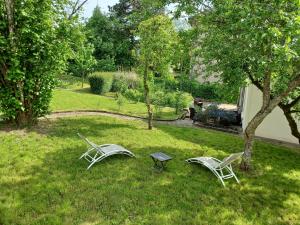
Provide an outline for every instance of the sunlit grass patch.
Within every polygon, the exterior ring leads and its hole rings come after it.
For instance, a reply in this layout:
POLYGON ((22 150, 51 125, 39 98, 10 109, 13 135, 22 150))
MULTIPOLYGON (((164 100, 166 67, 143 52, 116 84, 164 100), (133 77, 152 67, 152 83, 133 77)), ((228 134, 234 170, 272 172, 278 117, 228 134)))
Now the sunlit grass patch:
POLYGON ((237 164, 234 168, 241 182, 240 186, 232 180, 227 180, 225 189, 210 171, 198 165, 189 165, 183 160, 196 156, 213 156, 221 159, 231 153, 241 151, 244 143, 238 136, 196 128, 182 128, 158 124, 152 132, 148 130, 144 122, 122 120, 108 117, 81 117, 59 119, 51 122, 42 121, 40 125, 29 130, 4 132, 0 130, 0 224, 150 224, 241 224, 298 224, 300 217, 300 190, 299 165, 300 155, 297 151, 261 142, 255 142, 253 158, 254 171, 248 174, 240 171, 237 164), (85 143, 76 136, 78 131, 96 143, 114 143, 122 145, 136 154, 136 158, 117 156, 109 158, 87 170, 88 162, 77 159, 86 149, 85 143), (152 169, 153 163, 149 154, 161 150, 174 158, 167 165, 167 170, 159 174, 152 169))

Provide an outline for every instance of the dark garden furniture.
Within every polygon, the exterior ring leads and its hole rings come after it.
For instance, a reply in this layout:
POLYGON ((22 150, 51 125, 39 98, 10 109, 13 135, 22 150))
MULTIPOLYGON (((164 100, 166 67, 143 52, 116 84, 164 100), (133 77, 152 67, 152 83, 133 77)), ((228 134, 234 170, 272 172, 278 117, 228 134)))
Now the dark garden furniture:
POLYGON ((154 163, 154 168, 155 168, 159 171, 163 171, 166 166, 166 163, 173 158, 169 156, 164 153, 160 152, 158 152, 150 154, 150 156, 152 159, 154 163))

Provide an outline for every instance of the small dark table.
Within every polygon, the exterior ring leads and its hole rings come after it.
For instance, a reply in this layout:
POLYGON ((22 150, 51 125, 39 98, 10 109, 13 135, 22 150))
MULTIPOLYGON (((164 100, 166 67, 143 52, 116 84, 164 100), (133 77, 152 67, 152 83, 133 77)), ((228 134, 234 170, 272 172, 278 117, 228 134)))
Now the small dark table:
POLYGON ((171 160, 173 158, 169 156, 164 153, 160 152, 158 152, 150 154, 151 157, 154 162, 154 167, 160 171, 162 171, 166 166, 167 161, 171 160))

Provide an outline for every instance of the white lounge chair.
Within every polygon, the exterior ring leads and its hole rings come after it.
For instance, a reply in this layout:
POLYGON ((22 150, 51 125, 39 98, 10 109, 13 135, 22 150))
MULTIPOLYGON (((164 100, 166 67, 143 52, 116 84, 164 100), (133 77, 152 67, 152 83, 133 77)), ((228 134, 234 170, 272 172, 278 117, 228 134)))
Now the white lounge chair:
POLYGON ((135 157, 135 155, 131 152, 123 147, 119 145, 113 144, 109 144, 97 145, 78 133, 78 136, 82 138, 90 147, 85 153, 81 155, 80 159, 84 158, 85 159, 90 163, 87 169, 91 168, 95 163, 99 162, 108 157, 114 155, 118 154, 122 154, 127 155, 131 157, 135 157))
POLYGON ((241 153, 235 153, 225 158, 221 161, 215 158, 211 157, 199 157, 187 159, 186 162, 191 163, 198 163, 210 169, 218 178, 222 182, 223 186, 225 186, 224 179, 228 179, 234 177, 239 184, 239 181, 232 169, 231 163, 236 160, 240 158, 243 154, 243 152, 239 152, 241 153))

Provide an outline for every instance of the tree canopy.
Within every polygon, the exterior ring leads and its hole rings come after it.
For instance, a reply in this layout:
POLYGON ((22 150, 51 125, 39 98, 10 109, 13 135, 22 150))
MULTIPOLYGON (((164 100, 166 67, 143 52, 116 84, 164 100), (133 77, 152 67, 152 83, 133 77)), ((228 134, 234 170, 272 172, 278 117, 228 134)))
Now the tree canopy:
POLYGON ((56 0, 34 1, 23 0, 19 1, 10 0, 0 1, 0 107, 5 119, 14 120, 19 126, 33 122, 37 117, 42 116, 48 112, 48 106, 50 101, 52 88, 54 87, 55 75, 61 72, 64 67, 67 56, 70 52, 67 37, 68 32, 74 21, 73 19, 67 19, 67 15, 64 10, 66 5, 63 1, 56 0))
POLYGON ((177 36, 173 25, 171 20, 166 16, 162 15, 158 15, 142 22, 139 24, 137 35, 139 39, 138 52, 138 58, 141 65, 140 65, 143 70, 143 75, 145 95, 145 101, 147 105, 148 113, 148 128, 152 130, 152 118, 153 114, 151 104, 149 92, 150 92, 149 84, 148 83, 151 78, 149 72, 153 72, 158 73, 163 76, 167 74, 169 69, 170 63, 172 59, 174 52, 174 45, 177 40, 177 36))
POLYGON ((263 92, 263 103, 261 109, 250 122, 245 131, 245 145, 244 164, 245 168, 249 168, 253 137, 256 129, 268 114, 279 104, 292 98, 298 97, 293 94, 299 88, 300 82, 300 75, 299 70, 300 62, 299 58, 300 50, 299 30, 300 26, 299 15, 300 4, 299 1, 285 1, 285 0, 261 2, 262 1, 251 0, 237 1, 239 0, 225 1, 213 0, 211 1, 179 1, 181 4, 181 8, 194 12, 198 12, 195 17, 201 27, 200 46, 200 56, 204 58, 208 70, 219 73, 223 81, 230 85, 240 85, 247 83, 251 83, 257 86, 263 92))

